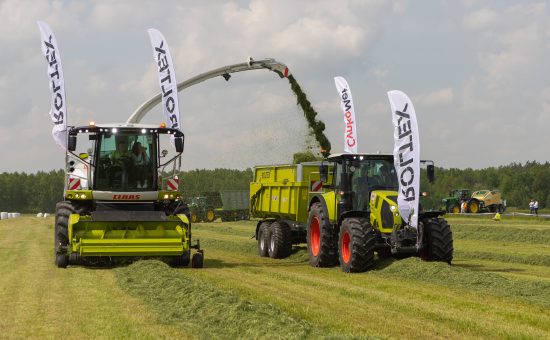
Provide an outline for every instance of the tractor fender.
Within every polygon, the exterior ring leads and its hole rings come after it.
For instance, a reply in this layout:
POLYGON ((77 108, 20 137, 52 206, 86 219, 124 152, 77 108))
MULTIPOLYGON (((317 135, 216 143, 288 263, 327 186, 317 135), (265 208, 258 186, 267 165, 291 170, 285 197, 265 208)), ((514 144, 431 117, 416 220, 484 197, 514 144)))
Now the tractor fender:
POLYGON ((426 218, 430 219, 433 218, 437 218, 437 217, 445 215, 446 212, 442 210, 437 210, 435 211, 421 211, 419 214, 419 220, 422 220, 426 218))
POLYGON ((315 203, 320 203, 323 209, 327 214, 329 217, 329 221, 332 220, 334 220, 334 212, 331 213, 328 209, 325 198, 320 194, 316 194, 318 195, 314 195, 311 199, 308 206, 308 215, 311 208, 311 206, 315 203))

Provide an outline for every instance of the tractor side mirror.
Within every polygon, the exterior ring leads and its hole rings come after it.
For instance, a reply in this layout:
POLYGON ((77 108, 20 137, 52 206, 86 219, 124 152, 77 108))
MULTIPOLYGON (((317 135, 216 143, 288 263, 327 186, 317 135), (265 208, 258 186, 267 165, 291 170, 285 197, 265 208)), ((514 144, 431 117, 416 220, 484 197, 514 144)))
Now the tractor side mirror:
POLYGON ((174 140, 176 151, 178 153, 182 153, 184 150, 184 142, 183 137, 176 137, 174 140))
POLYGON ((435 168, 433 164, 429 164, 428 166, 427 164, 427 176, 428 180, 430 183, 434 182, 435 178, 435 168))
POLYGON ((321 164, 319 167, 320 178, 321 182, 326 183, 328 182, 328 164, 321 164))
POLYGON ((75 135, 69 135, 68 138, 68 142, 67 149, 70 151, 75 151, 76 149, 77 140, 77 136, 75 135))

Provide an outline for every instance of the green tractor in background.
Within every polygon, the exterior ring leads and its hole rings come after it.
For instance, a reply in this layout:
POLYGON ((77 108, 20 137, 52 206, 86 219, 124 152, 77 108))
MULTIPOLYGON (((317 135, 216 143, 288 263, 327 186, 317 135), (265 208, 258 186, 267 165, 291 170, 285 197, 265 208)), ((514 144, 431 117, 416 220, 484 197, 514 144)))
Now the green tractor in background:
POLYGON ((471 198, 473 190, 469 189, 455 189, 450 191, 449 196, 443 199, 442 200, 443 205, 442 209, 449 213, 461 213, 461 205, 462 201, 468 202, 471 198))
POLYGON ((191 198, 189 206, 190 210, 190 218, 192 223, 201 222, 213 222, 216 218, 215 211, 210 198, 207 196, 197 196, 191 198))

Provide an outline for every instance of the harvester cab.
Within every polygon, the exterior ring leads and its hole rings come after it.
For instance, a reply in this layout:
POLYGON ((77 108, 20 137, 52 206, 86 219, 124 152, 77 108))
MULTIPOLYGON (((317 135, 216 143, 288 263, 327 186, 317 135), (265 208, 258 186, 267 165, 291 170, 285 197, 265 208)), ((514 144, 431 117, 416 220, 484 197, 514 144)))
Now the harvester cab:
POLYGON ((91 122, 89 126, 69 127, 68 132, 64 200, 56 205, 55 240, 55 262, 58 267, 65 267, 69 264, 101 262, 114 256, 125 257, 131 256, 168 258, 173 265, 188 265, 191 259, 189 250, 194 247, 197 251, 193 256, 193 267, 202 267, 203 256, 198 240, 196 245, 191 246, 191 224, 189 218, 189 208, 182 202, 178 189, 179 181, 178 176, 184 144, 184 135, 180 130, 144 124, 111 124, 97 125, 91 122))

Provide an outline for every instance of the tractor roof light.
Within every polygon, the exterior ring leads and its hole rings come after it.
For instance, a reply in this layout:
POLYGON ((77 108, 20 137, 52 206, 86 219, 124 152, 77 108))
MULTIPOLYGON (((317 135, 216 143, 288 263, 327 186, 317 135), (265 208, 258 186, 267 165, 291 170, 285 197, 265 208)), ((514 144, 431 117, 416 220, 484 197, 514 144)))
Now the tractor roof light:
POLYGON ((160 123, 159 127, 162 128, 166 128, 166 124, 167 123, 163 122, 161 123, 160 123))
POLYGON ((94 127, 96 125, 95 121, 90 121, 89 124, 89 126, 94 127))

